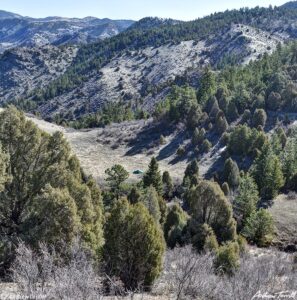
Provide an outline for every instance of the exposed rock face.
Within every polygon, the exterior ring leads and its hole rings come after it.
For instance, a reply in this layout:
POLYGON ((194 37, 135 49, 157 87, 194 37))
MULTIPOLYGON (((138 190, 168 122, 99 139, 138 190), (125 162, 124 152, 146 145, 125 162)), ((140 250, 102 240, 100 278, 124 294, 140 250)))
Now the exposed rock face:
POLYGON ((15 97, 20 97, 26 94, 36 88, 41 88, 46 85, 51 81, 55 79, 60 75, 64 73, 75 57, 77 52, 77 47, 73 46, 56 47, 49 45, 38 48, 19 48, 8 51, 3 54, 0 60, 0 96, 2 103, 7 101, 15 97))
MULTIPOLYGON (((38 109, 42 116, 47 117, 59 113, 69 114, 69 109, 77 116, 83 111, 83 107, 88 107, 89 111, 94 112, 101 108, 106 103, 110 101, 141 101, 143 108, 148 111, 152 110, 156 102, 165 98, 168 91, 168 83, 176 81, 179 77, 186 76, 192 80, 193 85, 198 84, 201 71, 205 65, 218 63, 223 56, 232 54, 240 56, 243 64, 255 59, 266 53, 272 53, 278 44, 283 42, 286 38, 277 34, 273 34, 245 25, 232 25, 230 29, 222 35, 213 37, 206 41, 185 41, 178 44, 168 44, 155 48, 150 47, 136 51, 128 51, 115 57, 95 74, 91 73, 83 86, 43 103, 38 109)), ((3 75, 3 78, 9 78, 15 81, 3 86, 1 97, 6 101, 22 94, 23 81, 26 81, 27 91, 39 85, 52 80, 58 76, 58 71, 46 71, 48 75, 41 77, 42 70, 37 67, 40 61, 31 56, 24 60, 31 61, 24 64, 20 58, 10 63, 9 75, 3 75), (31 73, 32 77, 27 77, 26 73, 31 73), (21 79, 24 74, 26 79, 21 79)), ((74 50, 68 55, 63 51, 64 58, 69 57, 63 64, 65 68, 60 71, 63 72, 75 54, 74 50)), ((0 62, 0 67, 7 72, 1 65, 4 61, 3 58, 0 62)), ((42 47, 37 51, 43 53, 42 47)))
POLYGON ((0 53, 7 49, 23 46, 41 46, 51 44, 57 45, 70 44, 74 44, 91 42, 113 36, 121 32, 134 23, 133 21, 127 20, 121 20, 99 19, 90 17, 82 19, 53 17, 38 19, 24 17, 11 13, 3 11, 0 11, 0 53))
POLYGON ((73 82, 60 92, 39 101, 36 110, 44 117, 50 118, 58 114, 67 115, 78 117, 84 114, 97 111, 107 103, 120 101, 135 104, 148 111, 152 111, 156 103, 164 99, 170 90, 169 86, 175 83, 187 82, 198 88, 201 71, 206 65, 218 66, 225 60, 236 58, 236 63, 247 64, 252 60, 256 60, 266 53, 271 54, 279 44, 297 37, 297 21, 294 14, 289 18, 284 19, 282 15, 283 11, 277 11, 272 18, 255 16, 242 24, 229 22, 224 28, 218 28, 206 37, 193 40, 187 40, 182 37, 170 43, 164 37, 164 42, 158 42, 155 47, 149 47, 161 28, 173 29, 169 26, 184 26, 184 22, 167 19, 146 18, 132 25, 130 21, 116 21, 121 30, 131 25, 127 31, 114 38, 98 43, 81 47, 77 45, 68 46, 82 41, 87 43, 95 37, 102 36, 99 27, 108 24, 110 34, 106 32, 102 35, 106 37, 119 32, 108 20, 100 20, 93 18, 77 19, 49 18, 36 20, 0 11, 0 23, 11 24, 18 22, 18 26, 4 26, 0 32, 0 40, 5 36, 17 38, 21 25, 27 24, 31 28, 25 31, 26 40, 19 40, 20 45, 42 45, 31 47, 23 47, 7 50, 0 58, 0 104, 13 100, 33 99, 32 92, 36 93, 36 88, 48 87, 50 83, 68 70, 66 82, 72 73, 83 78, 79 86, 73 82), (148 28, 152 28, 150 42, 134 47, 134 39, 148 28), (113 53, 102 64, 98 63, 102 55, 109 52, 113 53), (118 47, 113 52, 107 47, 109 41, 118 47), (82 72, 78 71, 83 64, 88 66, 82 72), (73 27, 78 28, 74 33, 73 27), (101 50, 98 55, 99 45, 101 50), (43 45, 49 43, 53 45, 43 45))

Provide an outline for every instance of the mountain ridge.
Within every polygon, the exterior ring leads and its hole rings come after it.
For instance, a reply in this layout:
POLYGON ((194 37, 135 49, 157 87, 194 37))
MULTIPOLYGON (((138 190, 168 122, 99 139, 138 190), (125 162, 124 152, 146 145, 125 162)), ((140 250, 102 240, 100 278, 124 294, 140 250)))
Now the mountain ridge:
POLYGON ((78 44, 94 42, 98 40, 107 38, 115 35, 125 30, 135 22, 131 20, 112 20, 108 18, 99 19, 94 17, 78 18, 67 18, 51 16, 44 18, 36 18, 26 17, 16 14, 4 11, 0 11, 0 26, 1 30, 0 35, 0 53, 8 49, 19 47, 29 47, 41 46, 51 44, 57 45, 70 44, 78 44))

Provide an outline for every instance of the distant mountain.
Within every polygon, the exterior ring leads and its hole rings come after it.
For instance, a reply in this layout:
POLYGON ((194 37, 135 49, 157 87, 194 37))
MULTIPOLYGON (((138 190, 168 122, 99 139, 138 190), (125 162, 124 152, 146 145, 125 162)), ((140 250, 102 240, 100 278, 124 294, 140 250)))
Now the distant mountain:
POLYGON ((297 9, 297 1, 292 1, 288 2, 281 6, 284 8, 293 9, 297 9))
MULTIPOLYGON (((186 83, 198 88, 202 70, 208 65, 217 70, 231 65, 246 64, 250 61, 260 59, 263 55, 272 53, 281 44, 297 39, 297 10, 284 7, 268 8, 257 8, 234 10, 214 14, 194 21, 184 22, 168 19, 146 18, 134 23, 126 30, 108 39, 99 40, 91 45, 87 43, 90 36, 100 36, 100 26, 105 26, 109 32, 116 28, 114 23, 89 17, 84 19, 66 19, 54 17, 29 21, 35 32, 36 28, 45 27, 48 32, 60 30, 63 34, 55 34, 51 42, 51 48, 37 47, 30 49, 16 49, 10 50, 0 57, 0 104, 12 102, 31 112, 37 111, 43 117, 51 118, 58 114, 68 120, 101 110, 105 105, 111 102, 131 104, 133 108, 139 108, 151 112, 156 104, 164 99, 174 84, 182 85, 186 83), (73 24, 80 25, 80 30, 70 33, 73 24), (57 61, 61 68, 54 67, 57 61), (90 23, 93 27, 90 31, 90 23)), ((117 21, 117 26, 123 29, 126 21, 117 21)), ((2 22, 16 22, 16 18, 2 20, 2 22)), ((23 36, 30 37, 31 31, 22 32, 23 36)), ((29 22, 26 18, 20 18, 20 24, 29 22)), ((11 31, 18 30, 12 25, 11 31)))
POLYGON ((22 18, 21 16, 16 14, 5 11, 0 10, 0 19, 7 19, 18 18, 22 18))
POLYGON ((27 17, 23 17, 19 15, 4 11, 0 11, 0 53, 7 49, 23 46, 41 46, 51 44, 55 45, 70 44, 76 44, 92 42, 114 36, 123 31, 133 24, 135 21, 127 20, 98 19, 93 17, 82 18, 84 19, 72 18, 50 17, 40 19, 36 19, 27 17))
POLYGON ((171 19, 166 19, 154 17, 146 17, 133 24, 129 29, 150 29, 155 27, 159 27, 165 25, 175 25, 181 23, 182 23, 182 21, 171 19))

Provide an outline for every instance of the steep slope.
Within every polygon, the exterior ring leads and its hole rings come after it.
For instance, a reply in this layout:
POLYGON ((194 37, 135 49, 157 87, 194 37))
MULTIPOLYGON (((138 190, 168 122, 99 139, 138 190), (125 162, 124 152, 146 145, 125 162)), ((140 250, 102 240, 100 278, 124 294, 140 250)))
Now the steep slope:
MULTIPOLYGON (((266 32, 246 25, 232 25, 224 34, 208 40, 194 41, 186 41, 176 44, 171 43, 157 47, 149 47, 138 50, 124 52, 113 58, 96 73, 89 74, 82 84, 70 91, 54 98, 39 104, 38 111, 42 116, 47 117, 58 113, 64 116, 69 114, 69 107, 74 116, 78 117, 88 106, 88 112, 95 112, 102 108, 106 103, 120 101, 134 103, 142 102, 142 107, 148 111, 152 111, 154 105, 165 97, 169 90, 168 86, 186 76, 193 84, 197 86, 202 68, 210 63, 214 65, 219 63, 223 57, 233 56, 245 63, 258 58, 265 53, 273 53, 278 43, 282 43, 286 39, 279 35, 266 32)), ((12 83, 1 88, 2 101, 8 101, 22 95, 22 91, 12 83)), ((15 78, 15 73, 8 73, 4 68, 3 78, 15 78)), ((31 91, 38 86, 33 82, 28 84, 27 92, 31 91)), ((15 65, 16 70, 22 67, 22 75, 27 66, 23 64, 15 65)), ((18 76, 15 81, 21 86, 20 81, 18 76)), ((5 62, 2 58, 0 65, 5 62)), ((26 81, 30 81, 30 78, 26 77, 26 81)), ((44 80, 43 83, 40 87, 44 86, 44 80)))
MULTIPOLYGON (((147 18, 136 23, 129 29, 112 38, 92 44, 84 45, 80 47, 74 60, 64 73, 45 87, 34 89, 33 83, 23 94, 12 85, 5 87, 2 92, 1 102, 25 98, 30 100, 29 111, 33 106, 42 116, 52 117, 58 114, 67 119, 69 115, 78 118, 82 115, 98 111, 109 102, 121 102, 133 105, 135 103, 143 109, 151 111, 154 105, 165 97, 173 83, 180 84, 186 82, 196 87, 199 85, 199 79, 201 71, 206 65, 211 64, 215 69, 230 64, 246 63, 259 58, 265 53, 270 53, 276 48, 277 44, 295 38, 297 34, 297 10, 281 8, 261 8, 236 10, 219 13, 191 22, 182 22, 171 20, 161 20, 153 18, 147 18)), ((4 70, 3 77, 8 77, 4 70)), ((3 56, 0 61, 6 60, 3 56)))
POLYGON ((69 43, 75 44, 82 43, 93 42, 99 39, 107 38, 115 35, 121 32, 130 26, 134 22, 129 20, 121 20, 99 19, 90 17, 82 19, 53 17, 38 19, 24 17, 8 12, 0 11, 0 53, 9 48, 24 46, 40 46, 50 44, 59 45, 69 43))
POLYGON ((57 47, 48 45, 41 48, 20 48, 5 52, 1 57, 0 64, 0 96, 3 102, 9 100, 13 93, 15 95, 22 95, 35 88, 45 86, 50 82, 58 77, 65 72, 77 54, 77 48, 74 46, 57 47), (12 91, 9 93, 6 91, 12 91))

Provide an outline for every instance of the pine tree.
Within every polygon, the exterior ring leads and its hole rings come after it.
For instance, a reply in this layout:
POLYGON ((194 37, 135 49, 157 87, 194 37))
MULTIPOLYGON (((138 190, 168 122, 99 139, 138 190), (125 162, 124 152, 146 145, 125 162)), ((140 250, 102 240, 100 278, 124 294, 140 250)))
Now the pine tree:
POLYGON ((139 202, 141 198, 141 194, 139 190, 135 187, 133 187, 130 192, 127 198, 128 198, 128 199, 130 203, 131 204, 135 204, 139 202))
POLYGON ((255 113, 254 111, 253 120, 253 125, 256 129, 259 126, 265 127, 266 122, 267 118, 266 112, 262 109, 256 109, 255 113))
POLYGON ((199 181, 199 167, 198 162, 195 158, 190 164, 188 164, 187 168, 186 168, 183 180, 183 185, 185 186, 189 185, 191 187, 197 185, 199 181))
POLYGON ((159 170, 158 162, 157 161, 155 157, 153 157, 150 162, 149 167, 147 171, 144 175, 143 180, 143 184, 145 188, 148 187, 152 186, 151 185, 155 188, 159 195, 162 195, 163 189, 161 174, 159 170))
POLYGON ((215 88, 216 86, 215 80, 215 76, 213 72, 211 71, 209 67, 206 67, 204 70, 202 77, 200 81, 200 87, 198 92, 198 96, 199 104, 201 104, 201 106, 204 106, 208 99, 210 97, 214 95, 216 90, 215 88))
POLYGON ((218 114, 216 118, 216 126, 215 124, 217 132, 221 135, 222 134, 228 129, 228 123, 224 115, 220 115, 218 114))
POLYGON ((234 161, 230 158, 228 158, 225 162, 224 166, 223 175, 223 180, 227 182, 230 188, 235 189, 237 188, 239 184, 240 174, 239 169, 236 162, 234 161))
POLYGON ((105 232, 104 256, 106 264, 106 271, 109 276, 115 276, 120 278, 127 290, 137 290, 141 285, 147 288, 149 288, 161 273, 165 248, 165 243, 162 231, 152 218, 143 204, 139 203, 132 206, 125 200, 119 200, 115 205, 111 211, 110 216, 107 221, 105 232))
POLYGON ((245 174, 240 180, 240 182, 238 194, 235 198, 234 205, 234 210, 237 215, 241 217, 243 224, 244 224, 247 218, 248 218, 256 211, 258 202, 259 202, 259 195, 256 183, 253 179, 249 174, 245 174))
POLYGON ((163 186, 163 195, 165 199, 170 199, 172 195, 173 191, 173 184, 172 179, 168 171, 165 171, 163 174, 162 178, 163 186))
POLYGON ((278 157, 274 153, 269 145, 266 145, 259 157, 255 161, 253 165, 251 174, 255 180, 259 188, 260 194, 263 199, 267 200, 271 200, 277 195, 279 190, 284 184, 284 180, 280 162, 278 157))
POLYGON ((105 172, 108 176, 106 179, 107 183, 108 182, 111 189, 111 192, 115 194, 116 199, 118 200, 120 196, 121 188, 122 183, 126 181, 128 179, 129 175, 129 173, 125 170, 123 166, 119 165, 115 165, 111 168, 106 170, 105 172))
POLYGON ((243 229, 242 234, 250 241, 255 243, 261 247, 265 246, 269 246, 273 240, 275 227, 274 226, 274 222, 273 218, 267 210, 261 208, 260 210, 255 212, 251 214, 249 218, 247 218, 246 223, 243 229))

